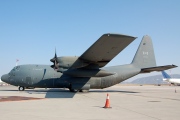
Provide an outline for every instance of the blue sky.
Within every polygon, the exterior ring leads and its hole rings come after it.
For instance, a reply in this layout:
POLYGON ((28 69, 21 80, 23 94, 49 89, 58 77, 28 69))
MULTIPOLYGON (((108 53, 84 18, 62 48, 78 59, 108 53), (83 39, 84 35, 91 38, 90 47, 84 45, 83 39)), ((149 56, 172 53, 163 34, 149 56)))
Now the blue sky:
MULTIPOLYGON (((58 56, 79 56, 104 33, 120 33, 139 37, 110 62, 107 66, 112 66, 116 65, 127 64, 131 62, 141 40, 144 35, 150 35, 153 41, 155 52, 157 65, 163 65, 174 64, 180 66, 180 42, 179 38, 180 32, 180 0, 169 1, 171 0, 135 0, 137 1, 129 0, 95 0, 88 1, 82 0, 73 1, 71 0, 27 0, 5 0, 0 2, 0 53, 1 57, 0 62, 0 75, 7 73, 15 66, 16 59, 20 59, 18 64, 51 64, 50 60, 54 55, 55 46, 57 51, 58 56)), ((171 69, 171 74, 180 74, 180 68, 171 69)), ((154 74, 161 74, 156 72, 157 73, 145 74, 147 76, 154 74)))

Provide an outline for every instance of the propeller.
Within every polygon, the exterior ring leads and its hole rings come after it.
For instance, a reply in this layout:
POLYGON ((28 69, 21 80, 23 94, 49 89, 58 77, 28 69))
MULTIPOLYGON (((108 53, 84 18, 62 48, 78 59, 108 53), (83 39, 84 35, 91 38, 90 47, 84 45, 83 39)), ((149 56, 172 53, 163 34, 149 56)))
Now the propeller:
POLYGON ((58 69, 59 67, 59 62, 56 60, 58 59, 56 53, 56 48, 55 50, 55 54, 54 58, 53 58, 49 61, 53 62, 53 65, 50 66, 54 69, 58 69))

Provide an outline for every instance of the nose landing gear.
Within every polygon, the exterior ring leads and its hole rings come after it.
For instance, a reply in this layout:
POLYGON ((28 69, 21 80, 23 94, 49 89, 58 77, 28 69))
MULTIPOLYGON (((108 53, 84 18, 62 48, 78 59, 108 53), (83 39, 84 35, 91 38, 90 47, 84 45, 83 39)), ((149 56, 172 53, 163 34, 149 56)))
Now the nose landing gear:
POLYGON ((24 91, 25 89, 25 87, 21 86, 19 86, 18 90, 20 91, 24 91))

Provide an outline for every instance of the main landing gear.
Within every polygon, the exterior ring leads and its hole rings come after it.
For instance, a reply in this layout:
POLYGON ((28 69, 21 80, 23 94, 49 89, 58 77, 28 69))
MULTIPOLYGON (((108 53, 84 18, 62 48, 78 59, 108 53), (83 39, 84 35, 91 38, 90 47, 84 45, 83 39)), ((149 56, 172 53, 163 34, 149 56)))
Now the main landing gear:
POLYGON ((84 93, 89 92, 89 90, 85 90, 79 89, 80 90, 72 89, 71 87, 69 88, 70 92, 83 92, 84 93))

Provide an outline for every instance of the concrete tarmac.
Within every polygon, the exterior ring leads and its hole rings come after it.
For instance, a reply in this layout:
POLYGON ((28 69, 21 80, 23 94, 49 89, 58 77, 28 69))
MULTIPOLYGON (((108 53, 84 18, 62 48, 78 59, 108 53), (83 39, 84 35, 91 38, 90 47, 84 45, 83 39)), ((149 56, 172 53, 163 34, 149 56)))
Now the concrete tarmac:
POLYGON ((43 98, 41 99, 24 99, 20 100, 14 99, 14 101, 0 101, 0 120, 57 120, 55 119, 64 120, 180 120, 180 87, 176 86, 147 86, 149 85, 141 86, 135 86, 117 85, 112 87, 104 89, 95 90, 91 90, 87 93, 72 93, 68 91, 68 89, 43 89, 26 90, 22 92, 18 91, 18 87, 8 86, 0 86, 0 99, 8 99, 9 96, 28 98, 43 98), (110 99, 110 106, 113 108, 107 109, 103 108, 105 104, 106 98, 107 93, 109 93, 110 99))

